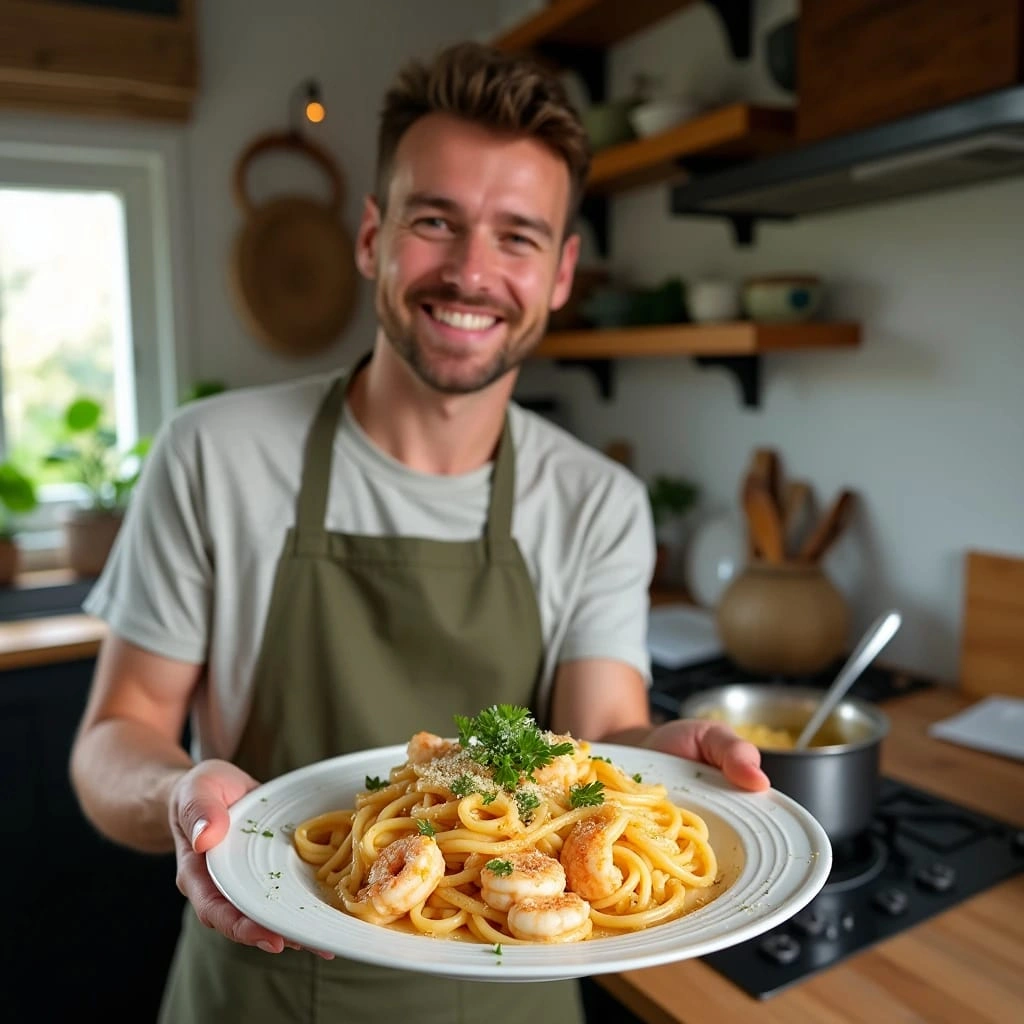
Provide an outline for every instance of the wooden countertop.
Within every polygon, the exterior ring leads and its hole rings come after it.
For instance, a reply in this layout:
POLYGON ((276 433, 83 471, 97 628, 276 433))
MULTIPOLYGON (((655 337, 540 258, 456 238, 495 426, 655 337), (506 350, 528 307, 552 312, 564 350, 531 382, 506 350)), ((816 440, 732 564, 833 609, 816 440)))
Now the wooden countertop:
MULTIPOLYGON (((875 1024, 896 1020, 926 1024, 1009 1024, 1024 1005, 1024 876, 1018 876, 764 1001, 754 999, 699 960, 595 978, 647 1024, 716 1024, 739 1019, 748 1024, 875 1024)), ((884 705, 893 726, 883 745, 882 772, 1002 819, 1024 825, 1024 765, 1016 761, 963 748, 928 737, 927 725, 961 710, 969 701, 955 690, 942 688, 904 696, 884 705)), ((82 614, 0 623, 0 670, 95 656, 107 629, 101 620, 82 614)))
MULTIPOLYGON (((1024 1002, 1024 877, 1020 875, 764 1001, 753 998, 698 960, 595 978, 647 1024, 719 1024, 723 1021, 742 1021, 746 1024, 881 1024, 893 1021, 924 1024, 1004 1024, 1019 1019, 1024 1002)), ((942 688, 909 695, 884 704, 893 728, 883 744, 882 773, 1002 819, 1024 826, 1024 765, 1011 759, 981 753, 929 738, 926 726, 959 710, 969 702, 955 690, 942 688)))
POLYGON ((95 617, 84 614, 70 614, 12 621, 0 622, 0 671, 94 657, 107 630, 105 623, 95 617))

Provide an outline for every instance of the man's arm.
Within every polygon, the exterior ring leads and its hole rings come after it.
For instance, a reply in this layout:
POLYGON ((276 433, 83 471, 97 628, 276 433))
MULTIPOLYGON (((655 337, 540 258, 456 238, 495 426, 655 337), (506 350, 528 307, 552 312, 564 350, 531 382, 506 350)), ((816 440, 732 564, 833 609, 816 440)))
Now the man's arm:
POLYGON ((86 817, 105 837, 144 852, 166 852, 175 847, 168 820, 168 805, 173 784, 193 765, 190 755, 182 748, 181 739, 191 695, 201 676, 201 666, 169 659, 149 652, 112 634, 103 641, 87 705, 72 746, 70 765, 72 784, 86 817))
POLYGON ((606 659, 582 659, 562 663, 556 673, 552 698, 551 729, 581 739, 646 747, 718 766, 733 785, 757 791, 768 787, 770 781, 760 768, 760 753, 754 745, 741 739, 726 725, 710 721, 674 720, 657 727, 651 725, 646 683, 638 671, 627 663, 606 659))

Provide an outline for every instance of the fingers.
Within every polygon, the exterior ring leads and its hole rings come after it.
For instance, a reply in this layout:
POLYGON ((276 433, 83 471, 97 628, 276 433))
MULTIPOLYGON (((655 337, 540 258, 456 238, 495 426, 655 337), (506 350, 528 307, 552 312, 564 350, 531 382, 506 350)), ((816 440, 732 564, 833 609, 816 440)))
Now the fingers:
POLYGON ((751 743, 741 739, 724 723, 701 720, 680 719, 664 724, 650 734, 644 745, 688 759, 709 764, 722 770, 727 780, 737 787, 753 791, 764 790, 770 786, 770 780, 760 767, 760 751, 751 743))
MULTIPOLYGON (((178 889, 188 899, 201 923, 240 944, 258 947, 268 953, 280 953, 287 946, 296 950, 301 947, 253 921, 234 907, 217 889, 207 869, 206 853, 224 838, 230 823, 229 806, 259 783, 239 769, 224 761, 207 761, 195 766, 174 785, 169 802, 169 820, 175 842, 177 865, 176 881, 178 889)), ((333 954, 314 951, 326 959, 333 959, 333 954)))
POLYGON ((697 723, 708 727, 698 731, 697 741, 706 761, 720 768, 727 779, 740 788, 757 791, 769 788, 771 782, 760 766, 760 753, 757 747, 748 741, 740 739, 728 726, 721 723, 697 723))

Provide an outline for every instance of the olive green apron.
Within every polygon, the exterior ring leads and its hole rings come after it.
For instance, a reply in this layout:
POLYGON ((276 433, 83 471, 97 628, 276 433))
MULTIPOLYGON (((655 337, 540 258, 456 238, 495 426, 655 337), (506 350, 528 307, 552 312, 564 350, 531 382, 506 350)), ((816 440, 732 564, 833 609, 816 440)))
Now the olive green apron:
MULTIPOLYGON (((343 376, 330 389, 312 425, 306 447, 295 527, 288 532, 278 567, 254 679, 253 703, 234 762, 261 781, 305 765, 346 752, 405 742, 420 729, 453 736, 453 714, 473 715, 494 702, 533 706, 542 664, 543 644, 534 588, 511 530, 515 452, 506 420, 492 474, 491 495, 484 537, 451 543, 414 537, 377 537, 329 533, 324 524, 334 445, 347 386, 343 376)), ((582 1017, 576 983, 513 984, 462 982, 288 950, 277 956, 233 943, 201 925, 188 906, 161 1013, 160 1024, 261 1024, 273 1022, 385 1024, 407 1020, 422 1024, 573 1024, 582 1017)))

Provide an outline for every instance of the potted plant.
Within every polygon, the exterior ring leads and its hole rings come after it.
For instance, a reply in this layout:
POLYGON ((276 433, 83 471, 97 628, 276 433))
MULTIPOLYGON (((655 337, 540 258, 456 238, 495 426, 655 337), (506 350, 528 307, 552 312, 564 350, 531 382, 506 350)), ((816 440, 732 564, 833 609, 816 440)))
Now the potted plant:
POLYGON ((102 570, 121 525, 125 508, 151 443, 150 437, 142 437, 128 450, 118 450, 114 431, 103 422, 103 406, 90 397, 79 397, 65 409, 62 426, 63 440, 46 458, 46 463, 63 465, 71 469, 72 479, 84 486, 86 494, 85 504, 71 512, 65 524, 68 564, 80 576, 96 576, 102 570))
POLYGON ((649 484, 648 491, 657 538, 657 558, 653 582, 663 584, 668 582, 672 549, 678 542, 678 526, 682 518, 696 502, 699 494, 698 486, 689 481, 681 478, 657 474, 649 484))
POLYGON ((15 533, 16 516, 32 511, 38 505, 35 483, 10 461, 5 461, 0 464, 0 586, 9 586, 14 580, 20 568, 20 552, 15 533))

